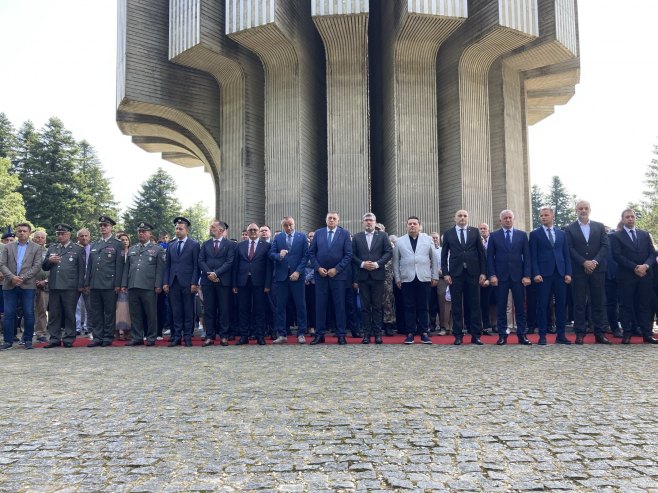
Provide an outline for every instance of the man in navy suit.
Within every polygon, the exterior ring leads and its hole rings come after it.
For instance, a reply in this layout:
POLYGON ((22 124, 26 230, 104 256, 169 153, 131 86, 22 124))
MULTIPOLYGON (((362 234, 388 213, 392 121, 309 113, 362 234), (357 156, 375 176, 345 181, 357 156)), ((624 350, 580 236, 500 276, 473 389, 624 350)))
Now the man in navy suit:
POLYGON ((349 266, 352 258, 352 245, 349 232, 338 225, 340 216, 334 211, 329 211, 326 216, 327 227, 316 230, 309 252, 311 263, 316 274, 315 279, 316 303, 316 334, 311 344, 314 345, 324 342, 324 335, 326 327, 326 319, 330 291, 335 311, 336 328, 339 346, 347 344, 345 336, 346 332, 345 291, 351 279, 349 266))
POLYGON ((194 325, 194 316, 195 296, 198 291, 199 279, 199 271, 198 262, 200 250, 199 243, 188 236, 191 222, 182 216, 174 219, 176 241, 173 241, 168 245, 165 266, 163 290, 168 296, 172 311, 173 319, 172 329, 173 333, 168 347, 180 345, 182 341, 186 347, 192 347, 192 336, 194 325))
POLYGON ((365 213, 362 219, 364 230, 354 235, 352 242, 354 277, 354 287, 359 289, 361 304, 361 318, 364 330, 363 344, 368 344, 373 335, 377 344, 382 344, 381 330, 382 326, 382 309, 385 279, 385 267, 392 257, 392 246, 385 232, 375 231, 376 218, 374 213, 365 213))
POLYGON ((609 248, 608 236, 602 223, 589 220, 590 204, 584 200, 578 200, 575 208, 579 219, 565 228, 569 244, 573 270, 573 280, 572 289, 574 313, 574 330, 576 334, 576 344, 582 344, 586 332, 587 306, 588 302, 591 309, 591 317, 593 322, 596 342, 602 344, 612 344, 605 336, 605 331, 608 326, 606 311, 605 283, 606 269, 606 258, 609 248))
POLYGON ((529 240, 533 279, 537 286, 537 302, 536 315, 539 332, 539 345, 546 345, 546 335, 548 328, 548 308, 551 295, 555 296, 555 317, 557 334, 556 343, 561 344, 572 344, 565 336, 566 316, 566 301, 567 285, 571 283, 572 277, 572 267, 568 241, 565 233, 561 230, 554 227, 554 213, 551 207, 545 206, 539 210, 541 226, 531 232, 529 240))
POLYGON ((206 338, 202 346, 213 345, 217 334, 219 335, 221 346, 228 346, 228 335, 230 319, 230 301, 232 282, 232 269, 235 253, 235 244, 226 237, 225 232, 229 229, 226 222, 215 220, 210 224, 210 233, 212 238, 204 242, 200 249, 198 265, 201 272, 201 288, 204 299, 204 324, 206 331, 206 338))
POLYGON ((455 215, 455 225, 443 233, 443 245, 441 253, 441 270, 444 275, 444 280, 450 287, 452 305, 454 345, 462 345, 464 320, 463 313, 463 306, 469 307, 469 332, 471 336, 471 344, 482 345, 480 338, 482 326, 480 303, 480 288, 486 279, 486 254, 481 239, 479 229, 468 225, 468 212, 464 210, 458 210, 455 215))
POLYGON ((497 329, 499 337, 496 345, 502 345, 506 344, 509 331, 507 320, 508 294, 511 290, 514 303, 518 343, 525 345, 532 345, 526 336, 527 328, 525 310, 525 287, 531 284, 531 264, 528 238, 526 232, 513 227, 514 215, 511 210, 503 210, 500 214, 501 228, 490 235, 487 251, 488 274, 492 286, 497 286, 497 329))
POLYGON ((642 329, 644 342, 652 344, 658 344, 658 339, 654 338, 652 331, 653 321, 651 315, 652 267, 656 261, 656 253, 649 232, 635 228, 636 214, 632 209, 627 209, 622 212, 623 227, 614 234, 612 244, 613 256, 618 265, 617 281, 620 301, 619 316, 623 330, 622 344, 630 344, 632 334, 634 330, 633 322, 636 321, 642 329))
POLYGON ((269 255, 270 245, 264 240, 259 238, 259 227, 257 223, 252 223, 247 226, 248 239, 241 242, 237 245, 233 271, 233 291, 238 295, 240 338, 236 345, 248 344, 251 327, 259 345, 265 345, 265 332, 266 295, 270 290, 272 271, 269 255))
POLYGON ((291 295, 295 308, 298 331, 297 336, 298 344, 304 344, 307 325, 304 273, 309 256, 309 250, 306 235, 295 230, 295 221, 293 217, 287 216, 282 219, 281 224, 283 231, 276 235, 272 241, 269 253, 270 259, 274 261, 274 268, 272 280, 272 286, 275 302, 275 329, 278 335, 272 344, 282 344, 287 343, 286 310, 289 295, 291 295))

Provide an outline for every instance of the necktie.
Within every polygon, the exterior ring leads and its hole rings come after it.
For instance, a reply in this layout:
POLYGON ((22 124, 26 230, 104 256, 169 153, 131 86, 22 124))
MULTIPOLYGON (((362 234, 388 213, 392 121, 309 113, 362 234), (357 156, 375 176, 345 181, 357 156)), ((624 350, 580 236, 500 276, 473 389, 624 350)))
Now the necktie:
POLYGON ((630 231, 632 239, 634 246, 637 246, 637 238, 634 229, 631 229, 630 231))
POLYGON ((214 242, 214 254, 217 255, 219 248, 219 240, 215 239, 214 242))
POLYGON ((552 246, 556 245, 555 244, 555 240, 553 235, 552 228, 548 228, 548 232, 549 240, 552 246))
POLYGON ((252 241, 250 241, 250 247, 248 255, 248 257, 250 261, 253 259, 254 253, 254 247, 255 243, 252 239, 252 241))
POLYGON ((372 233, 368 233, 366 236, 368 248, 369 250, 371 249, 372 237, 373 234, 372 233))
POLYGON ((464 228, 460 228, 460 241, 462 246, 464 246, 466 242, 465 237, 464 228))
POLYGON ((180 255, 182 251, 183 243, 183 241, 179 241, 177 247, 177 251, 178 255, 180 255))
POLYGON ((512 244, 511 239, 511 232, 510 230, 506 230, 505 232, 506 236, 506 240, 507 244, 511 247, 512 244))
POLYGON ((332 242, 333 238, 334 231, 333 230, 329 230, 328 233, 328 245, 330 246, 332 242))
POLYGON ((290 250, 292 246, 292 234, 288 234, 287 237, 286 241, 288 250, 290 250))

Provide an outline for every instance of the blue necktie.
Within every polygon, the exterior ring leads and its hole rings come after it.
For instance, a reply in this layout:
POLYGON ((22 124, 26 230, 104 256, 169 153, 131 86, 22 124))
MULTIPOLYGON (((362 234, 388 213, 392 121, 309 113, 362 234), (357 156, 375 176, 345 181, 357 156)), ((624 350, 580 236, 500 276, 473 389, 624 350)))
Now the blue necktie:
POLYGON ((548 232, 549 240, 552 246, 556 245, 555 244, 555 240, 552 232, 552 228, 548 228, 548 232))
POLYGON ((634 229, 631 229, 630 231, 632 238, 633 243, 637 248, 637 244, 638 244, 636 235, 634 229))
POLYGON ((333 238, 334 231, 333 230, 329 230, 328 233, 328 245, 330 246, 332 242, 333 238))
POLYGON ((510 230, 506 230, 505 232, 506 236, 507 245, 511 247, 512 243, 511 238, 511 232, 510 230))
POLYGON ((288 250, 290 250, 292 246, 292 235, 288 233, 286 241, 288 250))
POLYGON ((183 245, 183 241, 179 241, 177 247, 177 252, 180 257, 180 253, 181 255, 183 245))

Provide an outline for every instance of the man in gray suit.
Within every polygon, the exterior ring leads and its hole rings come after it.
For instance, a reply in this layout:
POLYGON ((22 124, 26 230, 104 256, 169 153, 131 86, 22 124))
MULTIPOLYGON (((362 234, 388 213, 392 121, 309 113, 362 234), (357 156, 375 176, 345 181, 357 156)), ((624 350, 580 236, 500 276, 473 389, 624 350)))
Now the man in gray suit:
POLYGON ((85 249, 79 245, 71 242, 71 232, 73 228, 69 224, 60 223, 55 226, 58 243, 49 247, 42 265, 43 269, 49 272, 48 284, 49 288, 49 315, 48 330, 50 338, 48 344, 43 347, 47 349, 64 346, 68 348, 72 347, 76 336, 76 319, 75 315, 79 294, 84 288, 85 262, 85 249), (64 330, 62 335, 62 326, 64 330))
POLYGON ((35 321, 34 310, 35 289, 36 275, 41 271, 42 253, 42 247, 28 240, 31 230, 30 224, 22 223, 16 226, 17 241, 6 244, 0 253, 0 271, 3 277, 3 286, 4 306, 5 310, 3 327, 4 337, 4 344, 0 346, 0 350, 6 350, 12 348, 15 334, 16 316, 16 310, 18 303, 22 304, 24 320, 24 333, 23 337, 25 349, 32 349, 32 341, 35 321))
POLYGON ((421 223, 419 218, 415 216, 410 216, 407 221, 407 229, 408 233, 397 240, 393 253, 393 268, 396 285, 402 290, 404 303, 407 337, 404 342, 408 344, 414 344, 414 334, 419 333, 422 344, 433 344, 428 336, 429 324, 429 299, 431 288, 438 284, 438 272, 439 268, 434 253, 434 247, 431 237, 420 234, 421 223))
POLYGON ((361 304, 361 317, 364 330, 363 344, 370 344, 370 338, 374 335, 376 344, 382 344, 381 330, 382 326, 382 307, 383 301, 386 265, 392 257, 392 247, 385 232, 375 231, 376 216, 371 212, 364 214, 362 221, 365 230, 354 235, 352 239, 352 258, 354 277, 353 287, 359 289, 361 304))

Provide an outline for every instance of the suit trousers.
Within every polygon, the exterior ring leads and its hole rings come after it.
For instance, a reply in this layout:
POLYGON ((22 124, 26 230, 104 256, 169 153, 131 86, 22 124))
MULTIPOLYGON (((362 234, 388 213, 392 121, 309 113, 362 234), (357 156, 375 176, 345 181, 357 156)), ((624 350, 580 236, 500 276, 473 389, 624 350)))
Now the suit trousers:
POLYGON ((336 336, 346 336, 346 293, 347 281, 326 277, 318 275, 315 280, 317 337, 325 335, 327 324, 327 311, 329 306, 330 292, 333 305, 336 324, 336 336))
POLYGON ((272 283, 272 290, 274 294, 276 310, 274 320, 274 328, 279 336, 287 337, 286 312, 289 294, 294 302, 298 327, 298 335, 304 335, 307 328, 307 319, 305 293, 305 284, 302 276, 296 281, 290 281, 288 280, 272 283))
POLYGON ((378 280, 368 279, 358 283, 361 306, 361 320, 363 328, 364 336, 376 336, 381 335, 382 323, 382 307, 384 291, 384 280, 378 280))
POLYGON ((407 334, 419 334, 428 332, 429 328, 429 298, 431 290, 431 282, 422 282, 416 276, 412 282, 402 282, 402 292, 404 303, 404 307, 405 329, 407 334))
POLYGON ((543 276, 543 282, 536 284, 537 293, 536 316, 536 320, 540 335, 546 335, 548 330, 549 306, 552 294, 555 300, 555 323, 558 336, 564 336, 566 323, 566 302, 567 286, 563 277, 558 274, 548 276, 543 276))
POLYGON ((116 303, 117 295, 112 287, 111 289, 91 289, 89 295, 91 307, 90 313, 92 320, 92 333, 95 341, 106 342, 113 342, 116 323, 116 303))
POLYGON ((169 287, 168 299, 171 306, 173 318, 172 323, 172 342, 177 342, 184 340, 187 342, 191 342, 192 335, 194 327, 194 310, 195 294, 191 292, 191 286, 186 284, 181 284, 177 277, 169 287))
POLYGON ((155 342, 157 334, 157 294, 154 289, 129 288, 128 293, 128 297, 130 316, 132 324, 131 331, 131 336, 134 341, 141 342, 146 336, 147 342, 155 342))
POLYGON ((464 331, 464 308, 469 309, 468 318, 468 332, 473 336, 478 336, 481 334, 482 326, 480 300, 479 274, 473 275, 469 275, 468 271, 463 271, 461 275, 452 277, 452 283, 450 287, 453 323, 453 334, 457 336, 462 336, 464 331))
MULTIPOLYGON (((13 344, 16 331, 16 315, 19 303, 23 308, 24 326, 23 341, 32 342, 35 322, 34 307, 35 289, 24 289, 19 287, 15 287, 9 290, 3 290, 4 308, 3 326, 4 342, 13 344)), ((75 322, 73 325, 73 333, 75 337, 75 322)))
POLYGON ((50 342, 56 342, 73 343, 76 337, 76 307, 79 297, 79 291, 76 289, 49 289, 49 306, 48 304, 49 315, 48 330, 50 338, 50 342))
POLYGON ((265 319, 265 312, 267 300, 266 294, 263 286, 257 286, 253 284, 250 275, 245 286, 238 287, 239 327, 241 337, 247 337, 251 334, 255 335, 257 338, 264 337, 265 319))
POLYGON ((606 279, 605 284, 607 317, 609 326, 614 330, 619 329, 619 310, 618 312, 619 301, 618 288, 616 279, 606 279))
POLYGON ((587 275, 573 275, 572 289, 574 316, 574 332, 581 334, 585 334, 586 330, 587 310, 586 308, 588 300, 591 311, 594 332, 598 335, 603 335, 608 324, 607 320, 605 294, 605 272, 595 272, 593 274, 587 275))
POLYGON ((47 335, 48 313, 48 309, 49 291, 41 289, 35 289, 35 323, 34 327, 36 338, 45 338, 47 335))
POLYGON ((651 301, 652 291, 652 280, 649 276, 641 277, 636 276, 633 278, 617 278, 620 305, 619 308, 619 316, 624 335, 630 335, 634 334, 634 321, 641 327, 642 331, 644 337, 652 337, 651 301))
POLYGON ((204 302, 204 327, 206 331, 206 339, 214 340, 218 336, 223 339, 228 337, 230 321, 231 300, 232 296, 231 287, 219 283, 205 284, 201 286, 204 302))
POLYGON ((521 281, 514 281, 510 279, 498 281, 497 292, 497 331, 500 336, 505 336, 509 334, 508 317, 507 313, 508 303, 508 295, 511 290, 514 307, 517 328, 516 332, 517 336, 524 336, 527 330, 525 299, 526 290, 521 281))

